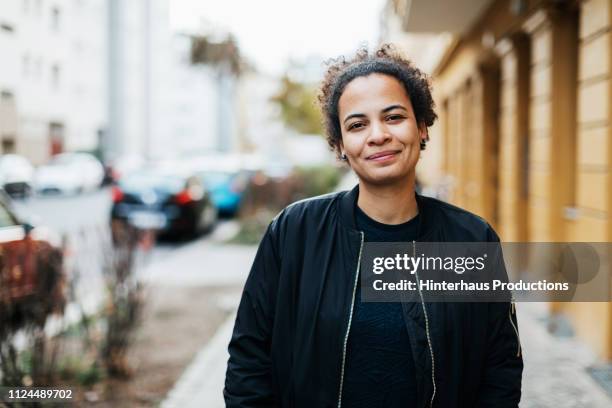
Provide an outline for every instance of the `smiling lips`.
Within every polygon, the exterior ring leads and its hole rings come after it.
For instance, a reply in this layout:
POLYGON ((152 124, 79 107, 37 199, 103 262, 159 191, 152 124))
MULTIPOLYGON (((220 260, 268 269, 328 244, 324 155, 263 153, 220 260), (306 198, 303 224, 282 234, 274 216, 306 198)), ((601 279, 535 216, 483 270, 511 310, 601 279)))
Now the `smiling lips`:
POLYGON ((379 152, 366 157, 367 160, 380 161, 384 161, 393 158, 400 151, 394 150, 386 150, 388 151, 379 152))

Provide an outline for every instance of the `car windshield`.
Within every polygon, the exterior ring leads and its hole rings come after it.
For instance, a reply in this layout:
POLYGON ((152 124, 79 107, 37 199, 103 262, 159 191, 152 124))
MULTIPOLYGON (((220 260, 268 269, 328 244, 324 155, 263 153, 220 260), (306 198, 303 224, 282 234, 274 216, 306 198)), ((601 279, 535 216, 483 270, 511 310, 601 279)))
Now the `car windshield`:
POLYGON ((135 173, 121 180, 119 183, 120 188, 126 191, 137 191, 150 189, 172 193, 177 193, 183 189, 185 185, 185 181, 181 177, 170 175, 146 173, 135 173))

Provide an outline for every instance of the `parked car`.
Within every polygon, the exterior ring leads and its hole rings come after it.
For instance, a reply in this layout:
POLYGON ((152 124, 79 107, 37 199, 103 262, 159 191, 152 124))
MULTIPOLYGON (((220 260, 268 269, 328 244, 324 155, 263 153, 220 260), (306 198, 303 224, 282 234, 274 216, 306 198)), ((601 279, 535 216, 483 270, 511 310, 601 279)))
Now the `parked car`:
POLYGON ((209 153, 205 155, 193 156, 181 162, 183 166, 198 175, 210 193, 214 204, 221 215, 232 216, 238 212, 242 204, 248 185, 254 174, 258 172, 263 164, 261 157, 254 155, 215 153, 209 153))
POLYGON ((0 314, 5 321, 11 321, 12 329, 16 329, 27 320, 33 318, 39 320, 63 305, 63 255, 60 240, 42 227, 35 227, 20 220, 11 207, 10 200, 4 191, 0 190, 0 314))
POLYGON ((14 154, 7 154, 0 156, 0 186, 10 195, 16 197, 28 197, 31 193, 34 173, 34 169, 30 162, 24 157, 14 154))
POLYGON ((192 236, 212 229, 217 219, 217 211, 212 202, 210 195, 198 177, 190 173, 180 172, 169 169, 145 168, 122 177, 116 185, 112 187, 112 197, 111 222, 127 224, 142 229, 151 229, 156 231, 175 235, 192 236))
POLYGON ((104 178, 104 169, 102 165, 93 155, 86 153, 63 153, 53 157, 47 165, 39 167, 35 174, 34 182, 36 191, 40 193, 50 193, 73 194, 79 193, 85 191, 92 191, 100 187, 104 178))
POLYGON ((220 214, 231 216, 236 214, 240 208, 245 191, 247 187, 249 178, 248 173, 239 170, 233 171, 206 170, 197 173, 206 187, 210 191, 213 202, 220 214))

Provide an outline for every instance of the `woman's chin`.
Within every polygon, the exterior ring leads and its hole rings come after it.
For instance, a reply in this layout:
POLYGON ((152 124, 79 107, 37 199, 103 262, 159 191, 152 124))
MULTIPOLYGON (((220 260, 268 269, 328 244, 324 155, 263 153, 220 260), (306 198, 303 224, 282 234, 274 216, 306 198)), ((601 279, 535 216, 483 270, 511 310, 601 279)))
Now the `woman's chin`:
POLYGON ((372 185, 381 186, 386 186, 400 183, 404 183, 410 180, 410 172, 404 171, 400 171, 400 169, 385 168, 381 168, 374 171, 370 171, 358 176, 362 181, 372 185))

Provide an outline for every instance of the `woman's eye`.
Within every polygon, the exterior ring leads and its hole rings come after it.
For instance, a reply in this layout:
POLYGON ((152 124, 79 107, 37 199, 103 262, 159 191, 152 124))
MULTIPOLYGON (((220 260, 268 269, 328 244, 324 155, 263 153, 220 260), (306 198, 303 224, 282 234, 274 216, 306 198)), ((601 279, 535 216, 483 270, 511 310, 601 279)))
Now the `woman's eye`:
POLYGON ((402 115, 390 115, 385 118, 389 121, 392 121, 404 119, 402 115))
POLYGON ((364 124, 360 122, 356 122, 349 125, 348 130, 353 130, 358 129, 364 126, 364 124))

